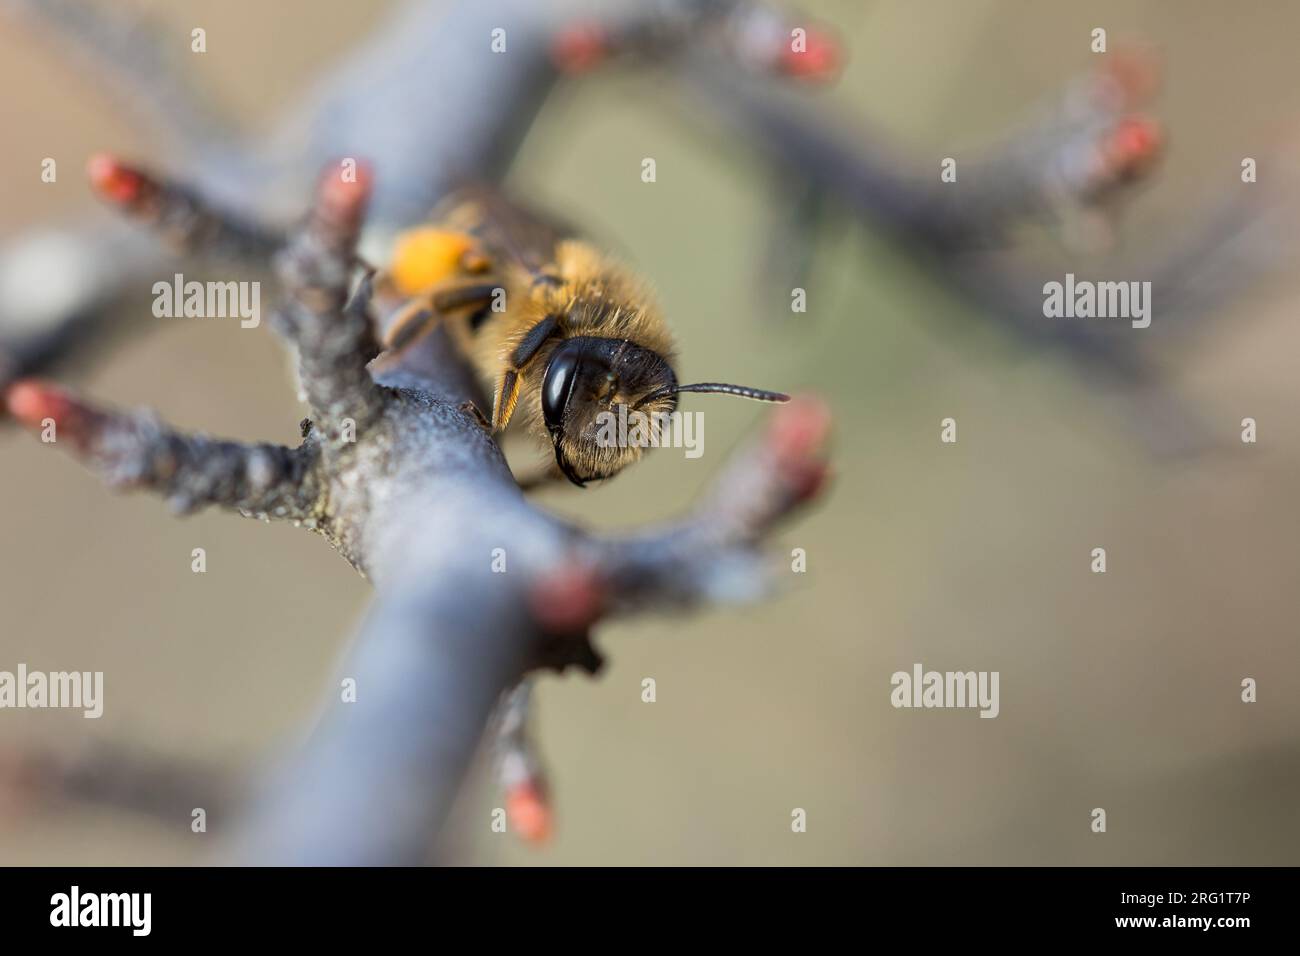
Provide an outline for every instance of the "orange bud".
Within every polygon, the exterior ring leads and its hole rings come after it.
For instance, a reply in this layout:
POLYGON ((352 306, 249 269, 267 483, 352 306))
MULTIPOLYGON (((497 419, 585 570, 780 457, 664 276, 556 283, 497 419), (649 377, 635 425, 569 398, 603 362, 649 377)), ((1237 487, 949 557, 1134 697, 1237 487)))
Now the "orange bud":
POLYGON ((513 786, 508 791, 505 798, 508 819, 516 833, 527 842, 540 845, 548 840, 552 831, 552 816, 550 808, 540 788, 530 780, 513 786))

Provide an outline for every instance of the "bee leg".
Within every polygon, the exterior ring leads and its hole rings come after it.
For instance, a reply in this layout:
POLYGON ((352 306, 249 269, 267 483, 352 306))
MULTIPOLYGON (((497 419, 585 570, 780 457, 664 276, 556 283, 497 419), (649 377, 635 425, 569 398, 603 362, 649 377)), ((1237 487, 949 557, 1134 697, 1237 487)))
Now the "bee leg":
POLYGON ((480 426, 486 431, 491 433, 492 429, 492 425, 490 421, 473 401, 468 400, 460 404, 459 410, 473 417, 480 426))
POLYGON ((435 314, 424 300, 414 300, 401 310, 391 322, 384 337, 383 346, 386 351, 397 352, 421 335, 433 324, 435 314))
POLYGON ((559 330, 560 317, 553 314, 547 316, 529 329, 514 351, 511 360, 500 381, 494 398, 493 425, 496 430, 504 429, 508 423, 515 407, 520 389, 520 372, 535 356, 543 344, 559 330))
POLYGON ((466 307, 483 308, 489 305, 498 286, 487 284, 455 287, 443 290, 431 296, 422 296, 412 300, 400 309, 396 316, 389 322, 383 345, 387 351, 399 351, 416 339, 424 335, 439 317, 466 307))
POLYGON ((457 286, 437 292, 433 298, 434 307, 441 312, 448 312, 467 307, 480 308, 489 305, 502 286, 498 283, 479 283, 469 285, 457 286))
POLYGON ((518 373, 515 369, 507 369, 502 377, 495 394, 492 422, 493 430, 503 430, 508 424, 518 399, 520 384, 518 373))

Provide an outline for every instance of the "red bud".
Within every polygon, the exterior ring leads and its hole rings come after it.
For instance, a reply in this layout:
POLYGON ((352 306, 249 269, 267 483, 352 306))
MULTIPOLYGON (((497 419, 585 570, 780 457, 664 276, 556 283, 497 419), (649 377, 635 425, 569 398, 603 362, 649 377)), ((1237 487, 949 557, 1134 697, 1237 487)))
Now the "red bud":
POLYGON ((531 597, 532 611, 541 628, 551 634, 566 635, 583 633, 600 618, 604 611, 604 585, 595 570, 589 567, 576 565, 560 568, 541 577, 534 586, 531 597))
POLYGON ((827 82, 837 77, 842 67, 843 59, 840 45, 831 34, 808 30, 805 36, 804 50, 795 51, 789 42, 784 43, 778 66, 781 73, 800 79, 819 82, 827 82))
POLYGON ((610 54, 611 46, 608 34, 598 23, 579 23, 560 31, 552 43, 551 52, 552 61, 562 73, 578 74, 590 71, 606 60, 610 54))
POLYGON ((105 199, 118 205, 131 205, 140 201, 149 188, 149 182, 141 173, 121 163, 109 154, 100 153, 91 157, 87 164, 87 173, 93 188, 105 199))

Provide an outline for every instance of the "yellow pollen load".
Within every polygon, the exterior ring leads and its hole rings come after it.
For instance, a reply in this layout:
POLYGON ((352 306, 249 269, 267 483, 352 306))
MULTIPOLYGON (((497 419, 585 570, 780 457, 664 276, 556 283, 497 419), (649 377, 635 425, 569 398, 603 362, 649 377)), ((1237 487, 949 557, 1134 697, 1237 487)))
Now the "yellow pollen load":
POLYGON ((463 234, 434 228, 419 228, 404 232, 397 238, 389 272, 395 286, 404 295, 412 296, 428 292, 460 270, 464 254, 474 247, 471 238, 463 234))

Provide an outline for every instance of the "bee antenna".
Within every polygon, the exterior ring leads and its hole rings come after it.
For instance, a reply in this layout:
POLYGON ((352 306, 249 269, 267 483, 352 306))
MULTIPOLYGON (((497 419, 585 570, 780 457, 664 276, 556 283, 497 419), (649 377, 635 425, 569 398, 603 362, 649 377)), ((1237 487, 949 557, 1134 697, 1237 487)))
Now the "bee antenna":
POLYGON ((728 394, 756 401, 779 403, 784 403, 790 400, 790 395, 778 392, 725 383, 698 383, 694 384, 668 386, 650 393, 637 402, 634 408, 638 408, 646 403, 684 392, 728 394))

